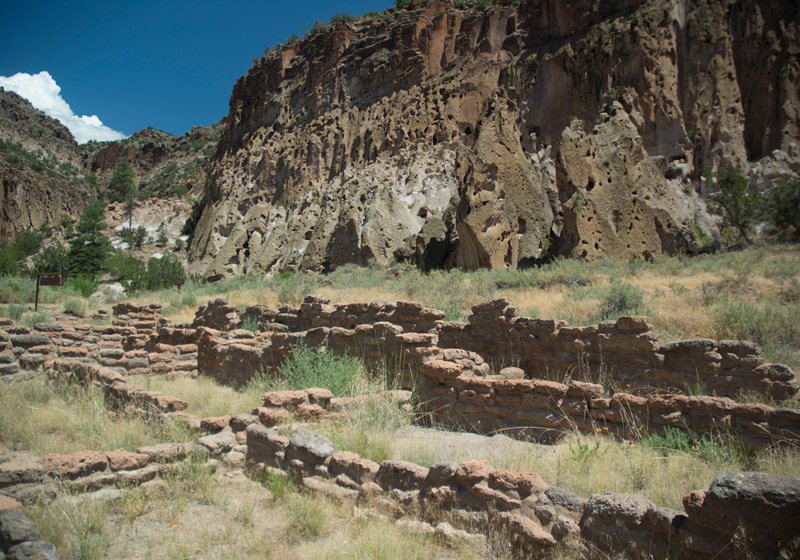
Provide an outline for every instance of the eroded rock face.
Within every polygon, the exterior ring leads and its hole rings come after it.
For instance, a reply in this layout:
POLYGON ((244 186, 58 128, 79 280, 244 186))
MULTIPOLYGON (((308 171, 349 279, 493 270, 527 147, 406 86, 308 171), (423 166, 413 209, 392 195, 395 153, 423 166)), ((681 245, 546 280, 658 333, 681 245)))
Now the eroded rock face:
POLYGON ((696 242, 691 223, 714 230, 692 186, 706 166, 758 160, 759 182, 772 171, 791 172, 798 164, 797 7, 788 0, 767 7, 735 1, 688 3, 681 0, 622 0, 604 3, 537 0, 514 6, 457 9, 448 2, 413 2, 410 9, 339 25, 299 43, 278 48, 235 84, 224 136, 210 165, 205 207, 190 252, 192 270, 214 278, 253 270, 327 270, 342 264, 407 257, 425 268, 456 265, 467 268, 527 265, 552 253, 590 259, 605 254, 646 256, 694 249, 696 242))
POLYGON ((0 141, 5 142, 0 154, 0 240, 12 239, 16 234, 28 228, 38 229, 44 223, 56 224, 63 215, 74 216, 79 215, 92 193, 89 186, 78 174, 81 164, 77 144, 68 129, 55 120, 38 111, 26 100, 14 93, 0 88, 0 141))

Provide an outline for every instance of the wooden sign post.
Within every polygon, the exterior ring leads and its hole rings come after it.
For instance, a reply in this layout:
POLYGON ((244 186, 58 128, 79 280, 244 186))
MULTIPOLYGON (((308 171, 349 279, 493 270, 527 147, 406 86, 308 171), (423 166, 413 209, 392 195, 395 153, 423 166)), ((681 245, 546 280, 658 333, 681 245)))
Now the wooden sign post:
POLYGON ((181 277, 179 277, 174 280, 174 284, 178 287, 179 292, 183 291, 182 290, 182 286, 183 286, 185 282, 185 278, 181 277))
POLYGON ((60 273, 39 273, 37 276, 37 282, 35 298, 35 311, 39 312, 38 310, 39 286, 62 286, 62 277, 60 273))

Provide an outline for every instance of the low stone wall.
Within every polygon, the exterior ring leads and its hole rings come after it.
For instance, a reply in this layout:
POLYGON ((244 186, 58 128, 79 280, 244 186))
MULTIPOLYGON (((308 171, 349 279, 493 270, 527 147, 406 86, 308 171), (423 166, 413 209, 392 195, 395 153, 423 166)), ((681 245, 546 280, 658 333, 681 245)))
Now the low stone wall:
MULTIPOLYGON (((744 342, 695 340, 660 344, 647 319, 632 316, 590 327, 569 327, 563 322, 520 318, 504 299, 473 307, 472 323, 441 323, 439 332, 415 333, 391 323, 358 324, 352 330, 340 327, 317 327, 301 332, 253 332, 241 329, 224 332, 200 327, 198 341, 198 371, 223 383, 242 386, 258 372, 272 372, 289 357, 295 345, 326 346, 333 352, 361 357, 370 368, 381 368, 394 363, 401 387, 417 390, 420 411, 428 414, 437 424, 484 433, 498 432, 542 442, 552 442, 566 433, 601 431, 630 439, 645 433, 659 433, 670 427, 686 430, 695 438, 707 434, 736 440, 752 450, 800 440, 800 412, 756 404, 743 404, 724 397, 651 394, 645 397, 633 394, 636 389, 654 384, 672 387, 704 373, 706 381, 725 379, 732 394, 732 379, 743 384, 759 382, 761 389, 769 388, 773 394, 789 394, 798 386, 789 367, 764 363, 753 344, 744 342), (576 380, 580 355, 589 365, 602 362, 613 382, 611 387, 576 380), (523 379, 552 366, 547 372, 572 369, 566 384, 546 379, 523 379), (523 366, 513 369, 515 379, 508 379, 510 367, 491 377, 490 361, 498 367, 501 355, 523 366), (620 383, 627 380, 628 391, 619 391, 620 383), (718 373, 724 368, 735 375, 725 377, 718 373), (655 361, 661 366, 648 369, 646 364, 655 361), (631 377, 617 377, 620 371, 631 377)), ((325 307, 313 296, 301 308, 307 310, 325 307)), ((278 320, 280 314, 270 317, 270 321, 278 320)))
POLYGON ((800 480, 753 473, 726 474, 716 478, 708 492, 692 492, 684 498, 686 513, 654 505, 641 495, 606 493, 594 495, 587 500, 568 491, 549 485, 536 474, 492 468, 488 462, 438 463, 426 468, 409 462, 390 460, 379 464, 347 451, 338 451, 325 437, 301 428, 289 438, 256 422, 247 426, 247 466, 256 471, 263 470, 290 475, 312 491, 324 493, 338 500, 363 501, 378 505, 394 514, 416 515, 429 520, 444 517, 508 535, 518 552, 530 557, 545 555, 560 545, 585 558, 604 558, 621 553, 635 558, 643 554, 661 558, 698 558, 731 557, 746 550, 754 558, 773 558, 798 552, 799 542, 791 542, 800 523, 800 480))
POLYGON ((163 412, 175 412, 184 410, 188 405, 185 401, 154 391, 148 391, 134 384, 128 382, 125 377, 112 369, 94 364, 64 359, 55 359, 51 364, 47 371, 48 376, 57 379, 75 380, 82 385, 98 384, 104 391, 110 402, 122 408, 129 406, 147 411, 156 410, 163 412))
POLYGON ((132 304, 120 304, 114 308, 114 317, 111 325, 44 323, 37 324, 31 329, 8 320, 3 322, 4 330, 0 330, 0 376, 10 375, 50 368, 54 359, 62 358, 96 364, 114 369, 118 373, 126 375, 172 374, 177 375, 196 375, 197 361, 196 330, 168 325, 167 321, 160 317, 161 306, 140 306, 132 304))
POLYGON ((360 325, 388 322, 402 328, 404 332, 433 332, 438 328, 446 314, 440 310, 426 307, 420 303, 400 301, 394 304, 380 301, 368 303, 352 303, 331 305, 329 299, 319 296, 308 296, 299 307, 284 305, 276 309, 261 305, 248 306, 246 311, 240 314, 222 298, 217 299, 200 308, 193 323, 194 328, 203 326, 222 331, 238 329, 246 321, 258 325, 261 330, 274 332, 286 330, 294 332, 311 330, 320 327, 338 327, 351 330, 360 325))
POLYGON ((666 388, 684 391, 688 387, 700 386, 712 394, 731 397, 743 391, 755 391, 779 400, 795 396, 800 388, 791 369, 781 364, 767 364, 760 356, 758 346, 750 342, 701 339, 661 343, 649 320, 643 317, 628 317, 584 327, 570 326, 565 321, 532 319, 519 316, 519 309, 509 306, 507 299, 501 299, 475 306, 468 323, 445 322, 439 330, 438 346, 442 348, 460 348, 476 352, 497 368, 506 365, 520 366, 529 378, 562 381, 568 377, 585 380, 600 377, 619 388, 666 388))
MULTIPOLYGON (((291 355, 294 348, 301 343, 311 347, 324 346, 334 353, 341 355, 345 354, 361 358, 369 369, 380 370, 387 366, 400 374, 409 372, 403 365, 404 350, 429 345, 437 340, 434 333, 404 333, 401 328, 390 323, 379 323, 357 325, 353 330, 337 327, 318 327, 302 332, 281 332, 255 333, 241 329, 224 332, 202 327, 198 329, 198 371, 215 379, 221 383, 237 386, 245 385, 257 372, 273 372, 291 355)), ((409 380, 399 379, 400 386, 407 385, 409 380)))
POLYGON ((660 394, 643 397, 620 392, 608 397, 603 385, 574 381, 568 385, 546 380, 512 379, 476 376, 468 359, 457 360, 452 350, 431 347, 407 350, 408 362, 416 373, 415 384, 418 396, 418 409, 430 415, 435 423, 482 433, 498 432, 542 442, 551 442, 570 432, 603 432, 634 439, 643 434, 662 432, 667 426, 688 431, 694 437, 710 434, 738 441, 749 448, 760 449, 777 444, 800 442, 800 411, 786 408, 774 408, 766 405, 738 403, 726 397, 692 396, 660 394))

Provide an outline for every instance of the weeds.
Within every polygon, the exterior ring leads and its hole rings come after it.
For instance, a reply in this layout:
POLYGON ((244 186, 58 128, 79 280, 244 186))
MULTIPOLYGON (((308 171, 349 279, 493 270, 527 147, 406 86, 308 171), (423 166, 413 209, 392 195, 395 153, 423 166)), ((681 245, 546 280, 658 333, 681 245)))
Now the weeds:
POLYGON ((8 317, 16 321, 20 319, 22 315, 25 311, 25 306, 21 304, 9 304, 8 307, 8 317))
POLYGON ((95 387, 84 388, 74 385, 52 383, 40 378, 5 386, 0 393, 0 430, 6 443, 16 444, 42 455, 49 453, 69 453, 85 449, 110 450, 121 448, 132 450, 145 445, 169 441, 185 441, 190 435, 183 425, 170 422, 147 422, 135 416, 119 416, 107 407, 102 391, 95 387))
POLYGON ((49 322, 51 320, 49 314, 42 312, 32 312, 25 315, 24 322, 26 326, 32 329, 34 328, 36 324, 49 322))
POLYGON ((336 396, 350 396, 357 393, 359 384, 367 376, 364 367, 360 360, 347 355, 340 356, 333 354, 327 347, 311 348, 299 343, 292 351, 292 356, 281 365, 276 378, 261 377, 256 383, 260 384, 269 390, 298 389, 304 389, 314 387, 327 388, 336 396))
POLYGON ((68 299, 64 304, 64 312, 78 317, 82 317, 85 315, 87 306, 85 301, 77 299, 68 299))
POLYGON ((315 539, 327 531, 331 524, 331 518, 334 514, 334 507, 328 500, 323 497, 300 493, 292 493, 286 497, 284 504, 286 520, 285 529, 286 538, 290 542, 297 542, 310 539, 315 539))

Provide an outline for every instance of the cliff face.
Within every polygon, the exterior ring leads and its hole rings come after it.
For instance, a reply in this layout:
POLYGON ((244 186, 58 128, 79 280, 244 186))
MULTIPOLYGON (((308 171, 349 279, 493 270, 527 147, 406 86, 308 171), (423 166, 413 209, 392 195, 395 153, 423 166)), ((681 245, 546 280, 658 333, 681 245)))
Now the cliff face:
POLYGON ((36 229, 46 222, 54 224, 64 215, 76 216, 86 204, 92 189, 80 172, 81 163, 77 144, 69 131, 57 121, 37 110, 24 99, 12 92, 8 92, 0 88, 0 240, 11 239, 19 232, 28 228, 36 229))
POLYGON ((457 9, 448 2, 413 2, 411 9, 337 25, 306 40, 280 48, 255 65, 234 87, 226 129, 208 168, 205 205, 190 251, 193 271, 214 277, 255 270, 328 269, 347 262, 412 258, 423 266, 516 266, 534 263, 549 253, 590 259, 605 254, 645 256, 693 249, 692 222, 713 229, 692 188, 705 167, 727 162, 755 166, 762 180, 798 169, 798 114, 798 7, 793 0, 765 3, 745 1, 619 0, 612 2, 534 0, 518 5, 457 9))
POLYGON ((98 175, 101 184, 108 184, 120 158, 128 159, 137 178, 138 189, 145 196, 167 198, 186 193, 201 196, 206 183, 204 164, 213 152, 222 132, 223 123, 194 127, 191 131, 180 137, 152 128, 146 128, 121 141, 99 143, 93 142, 81 146, 81 153, 86 169, 98 175))

